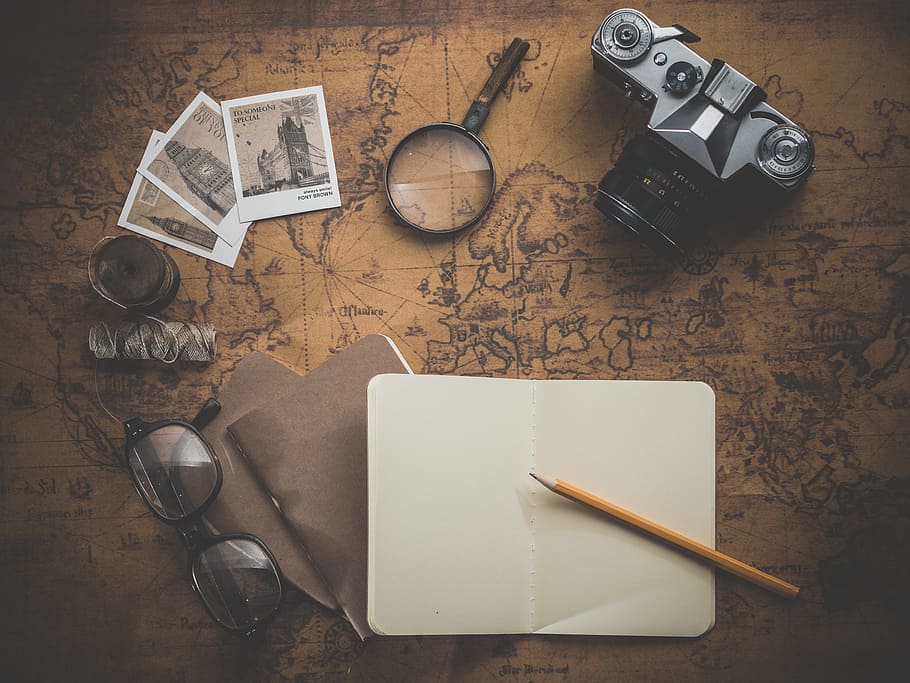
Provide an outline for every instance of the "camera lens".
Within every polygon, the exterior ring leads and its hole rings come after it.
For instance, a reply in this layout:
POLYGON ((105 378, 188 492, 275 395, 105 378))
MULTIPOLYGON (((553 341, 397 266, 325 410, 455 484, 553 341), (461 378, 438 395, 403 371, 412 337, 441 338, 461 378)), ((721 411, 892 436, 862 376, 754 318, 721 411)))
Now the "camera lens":
POLYGON ((595 206, 609 217, 630 229, 647 245, 660 253, 673 254, 686 253, 706 216, 710 198, 716 188, 717 180, 692 161, 677 155, 653 137, 639 136, 630 141, 625 147, 615 168, 600 181, 595 206))

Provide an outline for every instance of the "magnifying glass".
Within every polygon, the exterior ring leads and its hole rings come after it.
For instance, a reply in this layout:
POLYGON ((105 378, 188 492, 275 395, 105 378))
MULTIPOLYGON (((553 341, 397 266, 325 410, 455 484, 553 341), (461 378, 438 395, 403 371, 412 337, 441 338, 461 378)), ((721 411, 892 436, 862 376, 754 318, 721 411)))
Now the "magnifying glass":
POLYGON ((487 117, 491 103, 529 48, 529 43, 516 37, 503 55, 461 124, 437 123, 422 127, 409 134, 396 146, 386 166, 385 185, 391 208, 400 220, 411 227, 427 232, 440 234, 458 231, 476 222, 489 207, 495 191, 495 175, 491 157, 486 145, 476 136, 487 117))

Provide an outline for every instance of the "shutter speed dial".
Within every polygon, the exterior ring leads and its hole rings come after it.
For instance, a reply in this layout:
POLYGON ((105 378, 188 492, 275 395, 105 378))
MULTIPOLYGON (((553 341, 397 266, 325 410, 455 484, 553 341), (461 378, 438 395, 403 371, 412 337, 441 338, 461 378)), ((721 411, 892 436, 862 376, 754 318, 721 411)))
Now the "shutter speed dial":
POLYGON ((650 23, 645 16, 635 10, 619 10, 608 17, 602 27, 600 37, 605 49, 610 56, 618 61, 625 62, 633 62, 639 59, 647 53, 653 43, 653 33, 650 23))
POLYGON ((814 159, 814 149, 811 141, 805 132, 795 126, 788 124, 783 124, 769 130, 762 138, 759 144, 758 159, 760 168, 769 175, 782 180, 791 180, 805 172, 811 165, 814 159))

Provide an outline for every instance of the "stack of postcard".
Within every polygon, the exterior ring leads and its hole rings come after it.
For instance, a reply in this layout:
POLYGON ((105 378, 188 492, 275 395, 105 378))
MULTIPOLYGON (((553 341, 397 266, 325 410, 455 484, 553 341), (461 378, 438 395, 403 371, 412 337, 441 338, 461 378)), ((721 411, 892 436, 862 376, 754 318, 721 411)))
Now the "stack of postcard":
POLYGON ((201 91, 165 134, 153 130, 118 222, 120 226, 233 268, 250 223, 260 219, 341 206, 322 86, 317 86, 225 101, 220 105, 201 91))

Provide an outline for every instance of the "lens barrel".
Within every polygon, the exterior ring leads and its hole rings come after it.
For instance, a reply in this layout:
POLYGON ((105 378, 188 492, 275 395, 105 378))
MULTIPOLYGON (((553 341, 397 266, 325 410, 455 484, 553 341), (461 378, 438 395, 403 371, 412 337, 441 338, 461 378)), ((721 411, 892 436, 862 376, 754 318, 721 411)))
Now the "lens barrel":
POLYGON ((599 182, 595 206, 609 217, 630 229, 647 245, 659 253, 677 255, 686 251, 692 244, 707 217, 710 202, 716 191, 718 181, 689 159, 679 156, 652 136, 637 136, 626 145, 615 167, 599 182))

